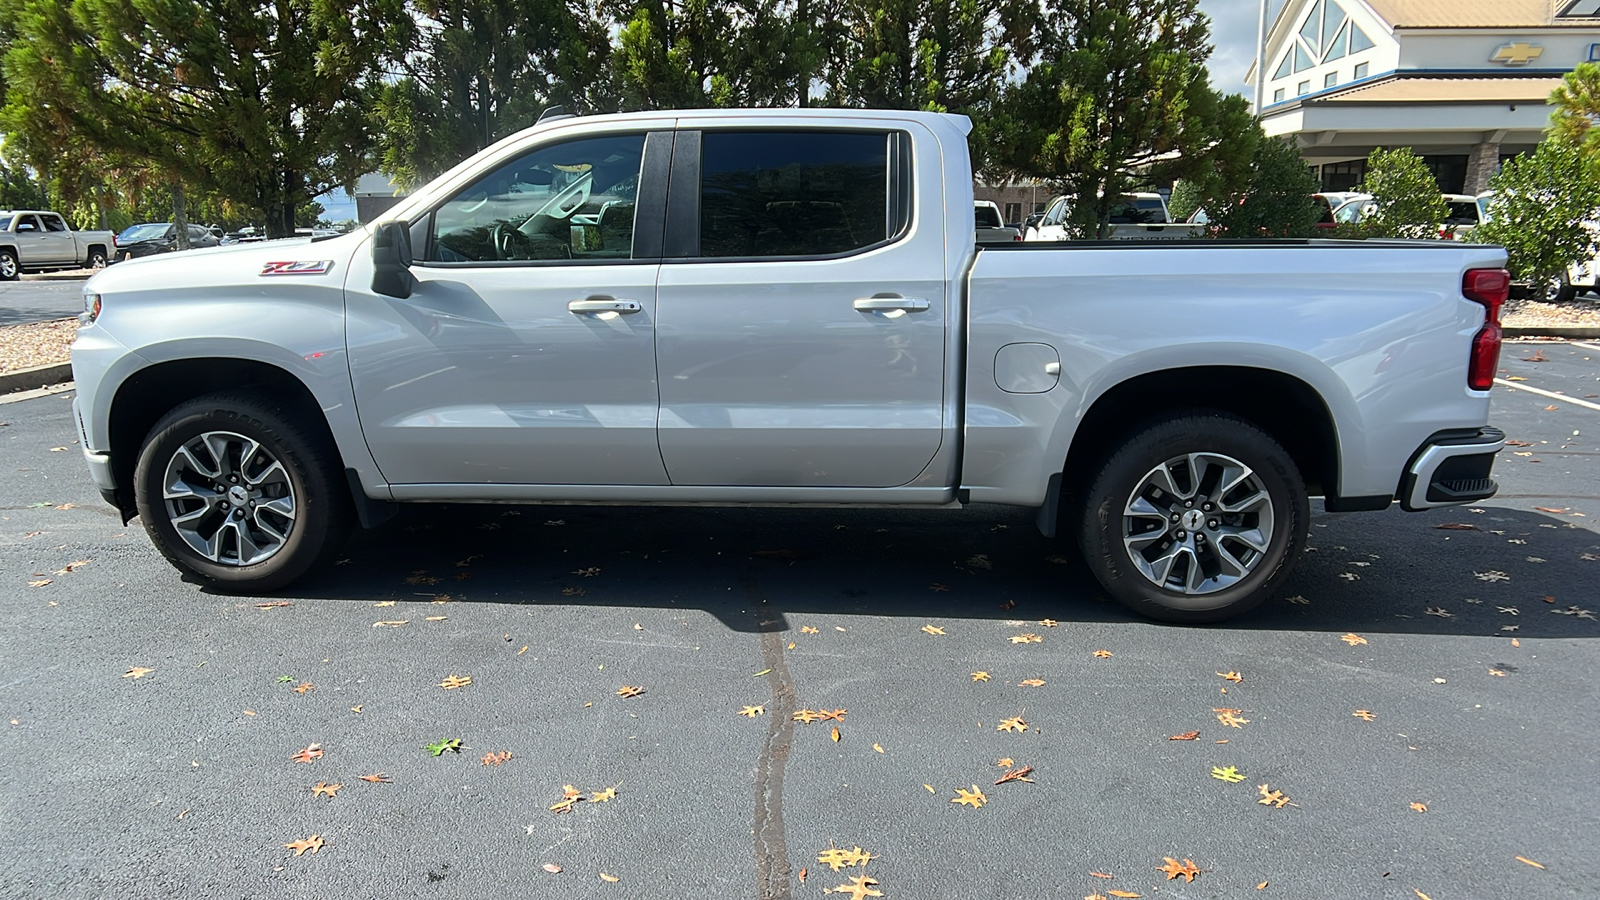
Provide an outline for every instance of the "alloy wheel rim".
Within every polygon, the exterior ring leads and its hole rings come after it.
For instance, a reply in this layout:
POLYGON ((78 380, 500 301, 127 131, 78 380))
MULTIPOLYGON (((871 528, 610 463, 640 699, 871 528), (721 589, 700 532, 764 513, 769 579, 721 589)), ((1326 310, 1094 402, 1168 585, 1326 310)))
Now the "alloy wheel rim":
POLYGON ((174 452, 166 468, 162 483, 164 504, 171 525, 190 548, 213 563, 237 567, 258 564, 281 552, 293 530, 297 517, 296 495, 284 464, 258 441, 229 431, 208 431, 189 439, 174 452))
POLYGON ((0 275, 8 279, 14 276, 17 270, 17 264, 14 258, 6 254, 0 254, 0 275))
POLYGON ((1266 556, 1274 534, 1275 520, 1271 495, 1258 474, 1243 462, 1220 453, 1196 452, 1168 459, 1153 468, 1139 481, 1123 507, 1122 538, 1129 557, 1142 576, 1165 591, 1187 598, 1199 598, 1227 589, 1249 576, 1266 556))

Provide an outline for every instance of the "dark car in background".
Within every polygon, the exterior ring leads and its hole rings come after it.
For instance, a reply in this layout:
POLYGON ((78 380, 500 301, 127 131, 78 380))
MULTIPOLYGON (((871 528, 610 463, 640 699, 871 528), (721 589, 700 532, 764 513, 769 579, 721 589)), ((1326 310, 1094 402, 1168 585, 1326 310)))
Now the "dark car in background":
MULTIPOLYGON (((143 223, 130 226, 117 235, 117 261, 171 252, 177 249, 177 229, 172 223, 143 223)), ((191 224, 188 228, 190 248, 215 247, 219 242, 218 237, 205 227, 191 224)))

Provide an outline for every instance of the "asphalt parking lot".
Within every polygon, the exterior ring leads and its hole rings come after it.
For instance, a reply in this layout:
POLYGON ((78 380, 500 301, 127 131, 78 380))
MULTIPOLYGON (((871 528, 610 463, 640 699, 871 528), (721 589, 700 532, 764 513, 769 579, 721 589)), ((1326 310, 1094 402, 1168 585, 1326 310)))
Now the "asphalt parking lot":
POLYGON ((1502 494, 1473 508, 1315 517, 1308 551, 1280 598, 1226 627, 1192 628, 1147 624, 1104 599, 1068 545, 1039 537, 1027 512, 982 506, 952 513, 464 506, 415 508, 352 541, 340 564, 275 597, 235 598, 190 585, 156 556, 137 521, 125 529, 92 489, 74 443, 68 393, 0 405, 0 753, 0 887, 8 897, 816 897, 854 880, 887 898, 1381 898, 1594 897, 1600 864, 1595 848, 1600 645, 1600 344, 1507 344, 1492 420, 1516 442, 1496 464, 1502 494), (585 798, 560 813, 568 785, 585 798), (284 847, 317 836, 317 853, 284 847), (994 781, 1030 765, 1029 780, 994 781))
POLYGON ((82 286, 84 278, 43 277, 25 277, 19 281, 0 282, 0 326, 24 324, 76 316, 83 310, 82 286))

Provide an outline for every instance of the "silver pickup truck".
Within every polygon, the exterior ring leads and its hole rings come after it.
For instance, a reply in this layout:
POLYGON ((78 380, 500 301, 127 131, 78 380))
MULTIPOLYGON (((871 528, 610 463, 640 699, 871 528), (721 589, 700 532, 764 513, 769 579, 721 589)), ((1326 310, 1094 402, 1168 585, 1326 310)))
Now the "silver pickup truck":
POLYGON ((108 231, 73 231, 62 216, 55 212, 36 210, 0 210, 0 280, 14 280, 23 272, 45 272, 65 269, 104 268, 115 245, 114 235, 108 231))
POLYGON ((1334 510, 1422 509, 1492 496, 1491 464, 1505 437, 1486 423, 1508 281, 1501 249, 1460 243, 1198 242, 975 243, 967 119, 933 112, 713 109, 547 120, 470 158, 392 210, 390 220, 341 237, 210 249, 119 264, 90 279, 73 361, 82 444, 94 482, 177 566, 227 590, 264 591, 284 586, 335 554, 353 524, 377 525, 401 502, 594 503, 948 507, 987 502, 1034 508, 1041 531, 1071 536, 1108 592, 1141 613, 1170 621, 1216 621, 1256 606, 1280 584, 1303 546, 1312 495, 1334 510))

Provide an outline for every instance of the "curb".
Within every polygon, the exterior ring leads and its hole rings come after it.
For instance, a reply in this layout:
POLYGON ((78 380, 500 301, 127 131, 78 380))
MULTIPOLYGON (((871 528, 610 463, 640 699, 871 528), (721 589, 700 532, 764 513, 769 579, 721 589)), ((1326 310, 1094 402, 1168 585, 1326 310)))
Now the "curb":
POLYGON ((1600 326, 1551 326, 1502 326, 1502 332, 1504 337, 1550 337, 1587 340, 1600 338, 1600 326))
POLYGON ((93 269, 75 269, 71 270, 60 270, 38 273, 19 273, 19 281, 74 281, 85 280, 100 271, 93 269))
POLYGON ((71 363, 61 363, 17 370, 7 373, 0 374, 0 395, 29 390, 33 390, 72 380, 71 363))

